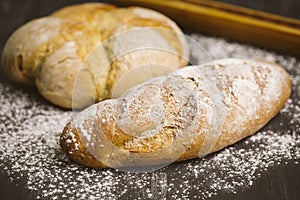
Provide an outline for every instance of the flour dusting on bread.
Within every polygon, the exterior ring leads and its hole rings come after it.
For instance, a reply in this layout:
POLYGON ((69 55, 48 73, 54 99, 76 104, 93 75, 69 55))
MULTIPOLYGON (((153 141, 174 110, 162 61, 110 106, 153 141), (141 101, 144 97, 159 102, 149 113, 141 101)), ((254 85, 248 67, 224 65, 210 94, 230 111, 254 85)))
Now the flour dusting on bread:
MULTIPOLYGON (((260 61, 236 59, 225 59, 202 65, 187 67, 148 81, 131 89, 119 99, 105 101, 94 105, 83 111, 70 122, 71 127, 75 128, 79 144, 84 150, 78 154, 88 157, 79 159, 73 154, 69 155, 71 159, 84 165, 96 167, 106 166, 111 167, 143 166, 167 163, 178 160, 184 160, 206 155, 221 149, 240 140, 245 137, 254 134, 279 112, 289 97, 291 88, 289 76, 283 69, 275 64, 271 64, 260 61), (103 113, 110 113, 111 119, 103 118, 103 113), (102 145, 103 149, 97 150, 98 142, 102 145), (87 141, 86 138, 95 138, 91 141, 87 141), (108 103, 114 111, 107 108, 108 103), (108 154, 103 153, 105 148, 108 154), (109 155, 112 160, 107 159, 109 155)), ((61 141, 62 148, 68 153, 69 149, 65 144, 64 137, 61 141)), ((61 136, 72 130, 67 126, 61 136)))

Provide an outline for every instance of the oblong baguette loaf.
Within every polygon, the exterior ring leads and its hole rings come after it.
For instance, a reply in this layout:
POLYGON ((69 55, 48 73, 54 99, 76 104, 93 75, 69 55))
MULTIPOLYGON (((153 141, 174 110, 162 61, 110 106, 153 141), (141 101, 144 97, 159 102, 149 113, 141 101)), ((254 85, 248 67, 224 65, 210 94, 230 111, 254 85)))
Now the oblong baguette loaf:
POLYGON ((66 108, 79 108, 89 105, 89 102, 74 102, 73 92, 80 81, 80 87, 84 87, 88 91, 93 91, 89 94, 93 102, 110 98, 114 85, 126 72, 141 66, 154 65, 170 66, 175 69, 186 66, 189 55, 189 49, 182 31, 172 20, 157 12, 149 9, 136 7, 122 8, 117 8, 109 4, 99 3, 87 3, 76 5, 68 6, 61 9, 48 16, 32 20, 15 31, 8 40, 4 48, 2 56, 2 68, 8 77, 18 83, 36 85, 41 95, 54 104, 66 108), (95 51, 97 55, 91 56, 95 51), (146 48, 150 46, 151 50, 146 48))
POLYGON ((121 167, 154 165, 189 159, 215 152, 244 138, 255 133, 280 111, 289 97, 291 90, 291 83, 288 75, 283 68, 273 63, 255 60, 225 59, 194 67, 187 67, 148 81, 131 89, 119 99, 107 100, 91 106, 76 115, 65 127, 60 138, 60 143, 63 150, 72 160, 80 164, 91 167, 121 167))

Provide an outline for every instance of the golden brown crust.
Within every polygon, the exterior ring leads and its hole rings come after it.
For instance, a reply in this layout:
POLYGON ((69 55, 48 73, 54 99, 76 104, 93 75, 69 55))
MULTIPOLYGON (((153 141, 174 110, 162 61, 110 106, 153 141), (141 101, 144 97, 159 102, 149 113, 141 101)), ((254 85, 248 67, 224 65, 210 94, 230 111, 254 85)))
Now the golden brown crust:
POLYGON ((2 65, 7 75, 14 81, 26 84, 36 84, 41 94, 52 103, 65 108, 78 108, 90 105, 90 102, 103 100, 109 98, 115 83, 127 72, 145 63, 146 64, 145 60, 156 60, 156 64, 171 66, 175 69, 186 65, 188 62, 180 57, 188 58, 188 48, 186 42, 182 37, 182 33, 175 23, 168 18, 157 12, 146 9, 136 7, 126 8, 117 8, 113 5, 100 3, 88 3, 65 7, 45 17, 31 21, 21 27, 12 34, 5 46, 2 58, 2 65), (161 55, 156 51, 148 52, 132 53, 129 57, 134 55, 137 59, 129 59, 125 57, 118 58, 119 54, 126 54, 126 52, 117 52, 119 48, 115 48, 116 45, 123 45, 127 48, 132 48, 130 39, 130 35, 121 39, 114 36, 128 30, 132 30, 143 27, 156 27, 176 31, 177 34, 170 32, 167 35, 164 31, 151 29, 156 33, 155 38, 151 42, 155 47, 161 44, 156 38, 163 38, 164 42, 168 44, 168 47, 174 49, 175 54, 161 55), (75 99, 75 105, 73 101, 74 87, 84 88, 89 101, 75 99), (83 83, 80 82, 78 87, 76 80, 77 77, 84 79, 83 83), (101 53, 98 54, 93 51, 96 47, 101 53), (174 63, 166 63, 164 60, 172 61, 174 63), (85 66, 86 62, 89 62, 89 66, 85 66), (97 56, 91 56, 91 54, 97 54, 97 56), (161 59, 166 57, 170 59, 161 59), (83 66, 79 72, 77 71, 83 66), (107 68, 102 71, 102 68, 107 68))
POLYGON ((106 166, 104 165, 96 159, 87 151, 80 138, 77 130, 71 127, 69 122, 63 131, 65 134, 61 136, 60 143, 61 146, 63 151, 66 152, 70 155, 73 155, 70 157, 74 162, 79 163, 86 163, 86 166, 93 167, 98 167, 105 168, 106 166), (69 134, 70 132, 69 133, 70 129, 73 134, 69 134))
POLYGON ((64 20, 48 17, 36 19, 29 22, 21 27, 12 34, 8 40, 3 50, 2 57, 2 66, 5 73, 13 80, 20 83, 25 84, 34 84, 34 79, 33 70, 35 67, 40 65, 40 60, 36 59, 36 57, 41 56, 39 52, 40 47, 47 42, 57 35, 62 24, 64 20))
POLYGON ((154 79, 132 89, 120 99, 101 102, 90 107, 76 116, 63 131, 61 138, 61 145, 65 152, 71 159, 80 164, 91 167, 113 167, 142 166, 166 163, 200 157, 219 150, 257 132, 261 128, 280 111, 289 97, 291 89, 291 83, 288 75, 282 68, 275 64, 252 60, 227 59, 214 62, 215 68, 209 64, 198 67, 188 67, 162 77, 154 79), (74 134, 75 140, 68 143, 65 139, 74 134), (80 148, 75 151, 74 146, 77 142, 80 148), (214 79, 217 75, 218 79, 214 79))
POLYGON ((65 7, 58 10, 51 14, 51 16, 57 17, 65 19, 75 20, 77 21, 88 22, 95 21, 95 17, 103 12, 110 11, 116 9, 116 7, 112 5, 108 4, 100 3, 86 3, 82 4, 78 4, 65 7), (86 14, 89 13, 89 15, 86 14))

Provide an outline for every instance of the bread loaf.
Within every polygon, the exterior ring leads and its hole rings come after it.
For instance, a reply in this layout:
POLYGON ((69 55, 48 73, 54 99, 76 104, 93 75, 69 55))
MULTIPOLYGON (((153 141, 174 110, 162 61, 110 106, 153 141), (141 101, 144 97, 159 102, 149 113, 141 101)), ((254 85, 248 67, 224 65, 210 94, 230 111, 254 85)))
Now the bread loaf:
POLYGON ((95 3, 88 3, 63 8, 46 17, 33 20, 16 30, 8 40, 4 48, 2 58, 2 65, 5 73, 13 80, 22 84, 35 84, 42 95, 52 103, 65 108, 74 108, 86 106, 91 102, 72 102, 73 93, 76 81, 80 82, 78 87, 82 87, 87 91, 93 91, 87 94, 94 102, 109 98, 114 85, 126 72, 143 65, 153 64, 157 65, 170 66, 174 69, 187 65, 189 50, 185 39, 179 27, 171 20, 162 14, 148 9, 136 7, 124 8, 117 8, 109 4, 95 3), (92 52, 96 52, 94 56, 89 57, 92 52))
POLYGON ((177 70, 167 75, 152 79, 131 89, 119 99, 106 100, 91 106, 76 115, 65 127, 60 138, 60 143, 63 150, 74 162, 90 167, 114 167, 118 168, 134 166, 142 166, 168 164, 174 161, 178 161, 201 157, 221 149, 257 132, 261 128, 280 111, 289 97, 291 90, 291 85, 289 77, 285 70, 276 64, 255 60, 223 59, 199 66, 192 66, 177 70))

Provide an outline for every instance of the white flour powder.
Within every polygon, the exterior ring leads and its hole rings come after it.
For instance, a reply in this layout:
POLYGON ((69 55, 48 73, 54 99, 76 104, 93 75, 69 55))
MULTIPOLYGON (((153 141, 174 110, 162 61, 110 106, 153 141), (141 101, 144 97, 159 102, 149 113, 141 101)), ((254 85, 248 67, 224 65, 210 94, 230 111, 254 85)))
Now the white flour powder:
MULTIPOLYGON (((202 159, 198 159, 171 165, 154 173, 138 174, 120 172, 113 169, 89 169, 70 162, 63 154, 58 143, 60 133, 67 122, 71 117, 73 113, 69 111, 64 111, 46 103, 39 98, 38 94, 32 94, 3 81, 0 82, 0 133, 0 166, 14 181, 25 176, 28 189, 33 191, 37 198, 42 199, 133 199, 133 197, 140 197, 138 199, 156 198, 181 199, 205 199, 225 193, 235 193, 242 187, 251 187, 263 173, 267 173, 268 169, 281 164, 293 163, 299 165, 300 155, 300 61, 292 57, 279 55, 252 47, 226 41, 222 39, 203 36, 196 34, 191 34, 192 38, 199 42, 214 59, 231 57, 236 58, 261 58, 281 64, 291 75, 293 86, 292 96, 285 107, 277 118, 278 123, 272 123, 259 133, 219 152, 202 159)), ((196 51, 193 55, 197 55, 196 51)))

